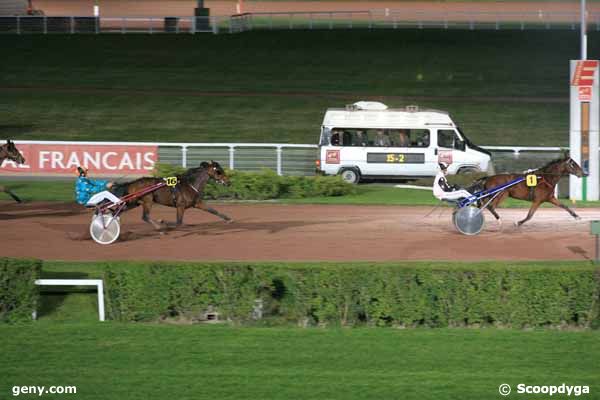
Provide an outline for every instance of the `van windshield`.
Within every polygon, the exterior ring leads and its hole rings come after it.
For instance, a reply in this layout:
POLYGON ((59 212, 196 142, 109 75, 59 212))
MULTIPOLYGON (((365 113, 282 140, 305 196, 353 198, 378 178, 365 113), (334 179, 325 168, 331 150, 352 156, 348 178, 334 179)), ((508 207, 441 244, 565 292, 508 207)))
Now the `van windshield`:
POLYGON ((429 130, 425 129, 365 129, 343 128, 334 128, 330 130, 324 130, 321 140, 321 145, 344 146, 371 147, 428 147, 430 143, 430 135, 429 130))

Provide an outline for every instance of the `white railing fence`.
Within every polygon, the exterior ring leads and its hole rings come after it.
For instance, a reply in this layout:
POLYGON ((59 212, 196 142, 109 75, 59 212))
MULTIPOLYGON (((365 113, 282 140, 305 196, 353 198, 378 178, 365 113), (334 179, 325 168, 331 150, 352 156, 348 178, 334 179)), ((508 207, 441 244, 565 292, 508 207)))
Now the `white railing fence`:
POLYGON ((315 161, 318 155, 317 151, 318 145, 290 144, 235 143, 210 143, 176 144, 160 143, 158 158, 160 163, 169 163, 173 165, 180 165, 186 168, 197 166, 203 161, 213 160, 230 169, 236 169, 246 171, 259 171, 265 168, 274 170, 280 175, 313 175, 315 171, 315 161))
MULTIPOLYGON (((237 33, 252 30, 374 29, 428 28, 447 29, 518 29, 522 30, 539 29, 579 29, 579 13, 543 12, 525 12, 519 13, 497 12, 408 12, 391 9, 373 9, 362 11, 269 12, 249 13, 226 16, 194 17, 186 16, 128 17, 58 16, 0 16, 0 33, 19 34, 35 33, 39 34, 62 33, 72 34, 81 33, 183 33, 192 34, 205 32, 212 33, 237 33)), ((589 13, 587 21, 589 30, 600 30, 600 13, 589 13)))

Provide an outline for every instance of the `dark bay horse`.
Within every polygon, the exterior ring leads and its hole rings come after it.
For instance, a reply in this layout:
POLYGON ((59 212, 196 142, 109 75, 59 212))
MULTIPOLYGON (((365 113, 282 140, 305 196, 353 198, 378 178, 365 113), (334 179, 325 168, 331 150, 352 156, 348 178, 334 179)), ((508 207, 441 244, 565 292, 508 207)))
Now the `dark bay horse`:
MULTIPOLYGON (((0 147, 0 164, 7 159, 15 162, 18 164, 22 164, 26 161, 24 158, 16 147, 13 141, 7 140, 7 143, 1 146, 0 147)), ((0 185, 0 192, 4 192, 8 194, 16 201, 20 203, 22 200, 6 187, 0 185)))
MULTIPOLYGON (((176 226, 180 226, 183 222, 183 217, 185 210, 192 207, 206 211, 230 223, 231 219, 203 203, 203 191, 210 178, 221 184, 228 185, 229 179, 220 165, 214 161, 201 163, 200 167, 188 169, 185 173, 177 176, 177 185, 173 187, 166 186, 130 202, 126 207, 130 209, 142 205, 143 209, 142 219, 154 226, 155 230, 161 229, 163 221, 155 221, 150 216, 153 203, 177 208, 176 226)), ((125 184, 116 185, 112 191, 121 196, 137 192, 149 186, 163 182, 163 178, 144 177, 125 184)))
POLYGON ((525 181, 519 183, 507 189, 501 193, 487 205, 487 209, 492 213, 497 220, 501 219, 495 210, 499 205, 503 201, 508 197, 523 200, 531 201, 532 203, 526 218, 516 223, 518 227, 532 218, 536 211, 542 203, 548 202, 567 211, 572 216, 576 219, 580 218, 575 212, 560 202, 554 195, 555 188, 562 176, 567 176, 571 174, 581 177, 585 175, 580 166, 571 158, 566 155, 559 159, 552 161, 545 166, 527 173, 519 174, 502 174, 481 178, 477 183, 478 187, 482 189, 490 189, 507 183, 518 178, 530 175, 535 175, 538 177, 536 186, 531 188, 527 186, 525 181))

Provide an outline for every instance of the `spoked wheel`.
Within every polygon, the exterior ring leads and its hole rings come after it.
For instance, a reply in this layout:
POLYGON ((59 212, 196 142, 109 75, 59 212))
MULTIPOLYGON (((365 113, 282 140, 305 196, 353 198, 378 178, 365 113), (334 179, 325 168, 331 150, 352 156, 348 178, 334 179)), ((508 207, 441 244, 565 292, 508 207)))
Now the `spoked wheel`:
POLYGON ((466 235, 476 235, 481 232, 484 224, 484 219, 482 210, 474 206, 465 206, 454 211, 453 216, 453 221, 454 225, 459 232, 466 235))
POLYGON ((90 234, 94 241, 100 244, 107 245, 113 243, 118 239, 120 232, 120 222, 119 217, 115 217, 110 213, 103 214, 95 214, 90 225, 90 234))

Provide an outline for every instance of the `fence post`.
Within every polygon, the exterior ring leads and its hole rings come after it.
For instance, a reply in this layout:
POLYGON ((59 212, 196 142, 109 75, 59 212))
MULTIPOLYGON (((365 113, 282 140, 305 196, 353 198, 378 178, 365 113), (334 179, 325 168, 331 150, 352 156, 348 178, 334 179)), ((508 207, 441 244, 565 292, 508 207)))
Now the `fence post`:
POLYGON ((100 17, 96 17, 95 20, 95 33, 98 34, 99 32, 99 27, 100 17))
POLYGON ((20 16, 18 16, 16 17, 17 25, 17 34, 21 34, 21 25, 20 16))
POLYGON ((125 25, 125 17, 122 17, 122 21, 121 32, 123 34, 125 34, 126 30, 125 25))
POLYGON ((70 18, 70 33, 73 34, 74 34, 74 18, 72 15, 70 18))
POLYGON ((182 145, 182 150, 181 148, 182 154, 182 166, 183 168, 187 168, 187 147, 186 145, 182 145))
POLYGON ((153 19, 151 16, 149 19, 150 24, 149 29, 149 33, 152 34, 153 34, 153 27, 152 22, 153 24, 153 19))
POLYGON ((282 174, 282 148, 281 146, 277 146, 276 152, 277 154, 277 174, 281 176, 282 174))
POLYGON ((292 30, 293 30, 293 15, 291 12, 289 15, 289 29, 292 30))
POLYGON ((333 29, 333 19, 332 21, 333 16, 331 12, 329 14, 329 28, 330 30, 333 29))
POLYGON ((104 299, 104 295, 103 280, 99 280, 97 287, 97 296, 98 304, 99 320, 101 321, 105 321, 105 314, 104 299))
POLYGON ((218 26, 218 22, 217 17, 211 17, 211 21, 212 31, 214 35, 218 34, 218 30, 219 30, 218 26))
POLYGON ((234 156, 235 150, 234 146, 230 146, 229 151, 229 169, 233 170, 235 166, 234 160, 234 156))
POLYGON ((370 10, 369 11, 369 29, 372 29, 372 14, 370 10))
POLYGON ((352 29, 353 27, 353 13, 351 12, 349 12, 349 29, 352 29))
POLYGON ((44 23, 43 28, 44 28, 44 32, 42 33, 46 34, 48 33, 47 20, 47 16, 44 16, 43 19, 44 23))
POLYGON ((312 30, 313 28, 313 14, 311 13, 309 13, 309 29, 312 30))

